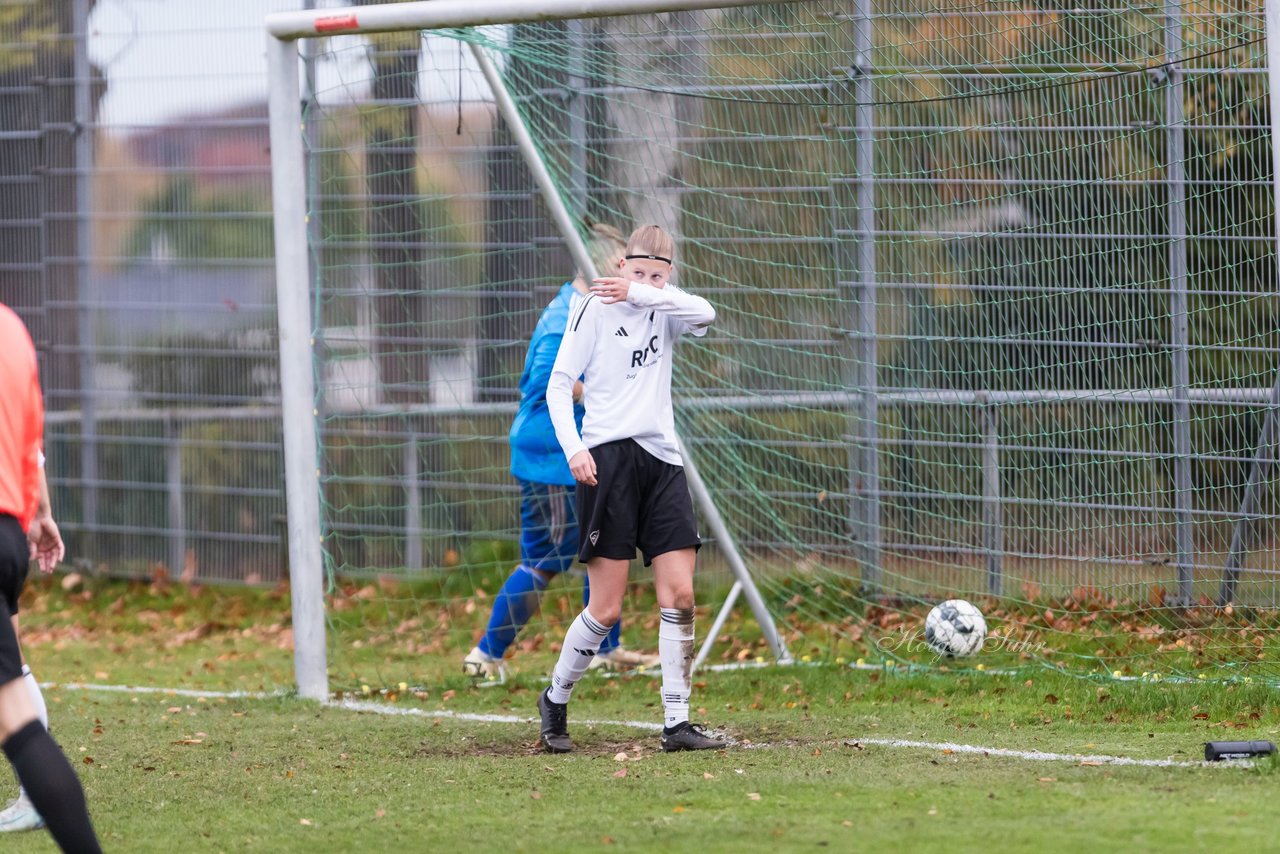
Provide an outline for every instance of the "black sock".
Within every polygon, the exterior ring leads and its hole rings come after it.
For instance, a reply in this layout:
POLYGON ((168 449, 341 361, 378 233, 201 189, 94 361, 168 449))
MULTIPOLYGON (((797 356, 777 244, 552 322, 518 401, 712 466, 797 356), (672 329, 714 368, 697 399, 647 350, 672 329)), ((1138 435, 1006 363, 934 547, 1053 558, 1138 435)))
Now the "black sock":
POLYGON ((82 787, 71 765, 56 743, 37 719, 10 735, 3 745, 3 750, 13 766, 32 803, 40 814, 54 839, 64 852, 71 854, 101 854, 101 850, 88 815, 82 787))

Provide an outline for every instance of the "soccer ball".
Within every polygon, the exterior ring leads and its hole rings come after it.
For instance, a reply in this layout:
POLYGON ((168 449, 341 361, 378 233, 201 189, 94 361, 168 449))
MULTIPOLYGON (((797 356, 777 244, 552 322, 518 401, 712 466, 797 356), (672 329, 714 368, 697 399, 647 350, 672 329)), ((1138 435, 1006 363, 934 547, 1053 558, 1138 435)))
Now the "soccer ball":
POLYGON ((986 625, 982 614, 975 606, 964 600, 954 599, 943 602, 932 609, 925 620, 925 641, 937 654, 949 657, 963 657, 975 654, 982 648, 986 633, 986 625))

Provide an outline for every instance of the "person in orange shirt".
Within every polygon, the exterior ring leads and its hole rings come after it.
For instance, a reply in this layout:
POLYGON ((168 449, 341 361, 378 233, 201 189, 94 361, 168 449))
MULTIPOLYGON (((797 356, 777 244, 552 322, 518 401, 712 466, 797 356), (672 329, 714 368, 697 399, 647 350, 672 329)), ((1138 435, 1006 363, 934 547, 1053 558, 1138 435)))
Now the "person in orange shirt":
POLYGON ((50 532, 42 523, 33 530, 38 510, 48 512, 47 492, 41 468, 43 408, 35 350, 25 326, 12 310, 0 303, 0 746, 13 766, 20 782, 57 844, 66 852, 101 852, 100 847, 89 817, 83 789, 72 767, 41 721, 24 677, 23 664, 16 628, 18 601, 33 555, 42 566, 51 569, 62 548, 55 524, 50 532))

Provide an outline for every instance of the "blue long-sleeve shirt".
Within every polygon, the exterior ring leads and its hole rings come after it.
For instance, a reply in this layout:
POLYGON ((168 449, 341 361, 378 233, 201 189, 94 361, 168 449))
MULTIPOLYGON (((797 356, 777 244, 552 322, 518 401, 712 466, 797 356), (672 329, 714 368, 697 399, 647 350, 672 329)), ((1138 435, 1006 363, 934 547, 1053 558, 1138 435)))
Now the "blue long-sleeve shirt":
MULTIPOLYGON (((571 283, 566 283, 543 312, 535 328, 529 347, 519 385, 521 400, 509 434, 512 474, 519 479, 531 482, 569 486, 575 483, 556 435, 547 407, 546 390, 568 321, 571 303, 578 293, 571 283)), ((580 430, 584 412, 581 404, 574 404, 575 418, 580 430)))

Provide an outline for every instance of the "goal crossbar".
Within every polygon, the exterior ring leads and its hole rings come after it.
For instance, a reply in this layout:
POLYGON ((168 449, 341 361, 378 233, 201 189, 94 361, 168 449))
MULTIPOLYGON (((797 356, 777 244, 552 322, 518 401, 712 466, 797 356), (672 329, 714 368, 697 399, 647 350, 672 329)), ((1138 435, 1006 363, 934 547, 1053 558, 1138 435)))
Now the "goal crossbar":
MULTIPOLYGON (((433 1, 273 13, 265 17, 266 31, 275 39, 283 40, 343 34, 375 33, 402 30, 423 30, 641 14, 704 10, 760 5, 761 0, 539 0, 433 0, 433 1)), ((787 4, 799 0, 780 0, 787 4)))

